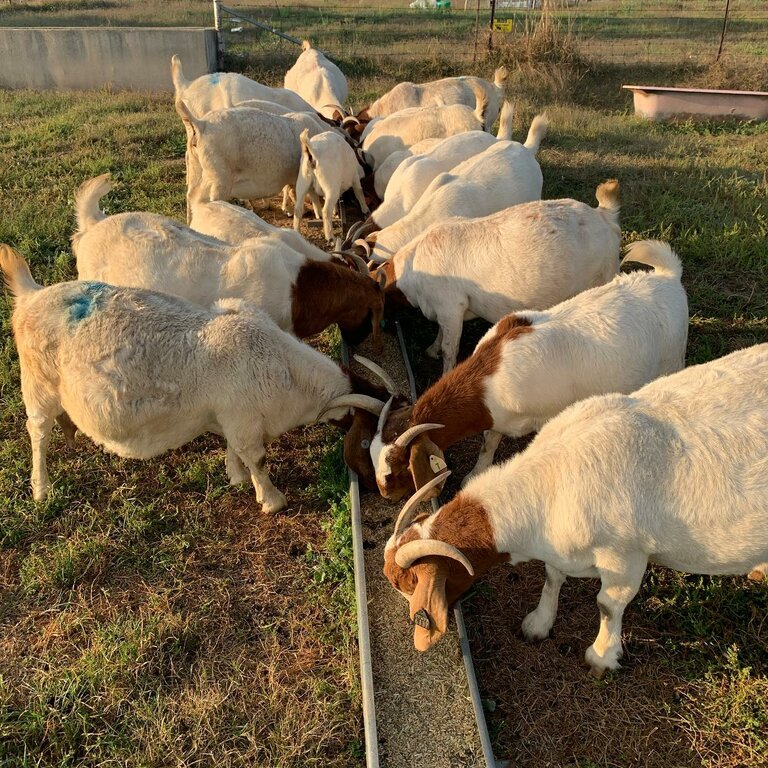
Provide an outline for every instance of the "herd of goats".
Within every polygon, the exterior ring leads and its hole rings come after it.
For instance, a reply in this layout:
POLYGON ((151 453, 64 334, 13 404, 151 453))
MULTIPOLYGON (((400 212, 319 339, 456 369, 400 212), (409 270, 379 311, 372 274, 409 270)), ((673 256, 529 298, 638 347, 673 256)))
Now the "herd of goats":
POLYGON ((684 368, 689 316, 680 260, 666 242, 643 241, 630 244, 624 259, 652 269, 620 274, 619 183, 611 179, 598 186, 596 209, 572 199, 541 200, 542 174, 535 156, 548 127, 545 115, 536 116, 524 144, 512 140, 512 108, 504 99, 505 69, 496 70, 494 81, 459 76, 422 84, 402 83, 356 115, 346 115, 347 83, 339 68, 307 43, 281 88, 270 88, 236 73, 216 73, 187 81, 176 56, 172 62, 176 109, 186 128, 188 226, 151 212, 103 213, 99 201, 110 188, 108 173, 85 182, 76 193, 77 229, 72 239, 79 280, 40 287, 20 254, 0 245, 0 266, 15 300, 12 319, 32 450, 31 484, 35 500, 44 500, 51 489, 45 458, 54 421, 71 444, 77 430, 117 455, 146 460, 211 431, 226 438, 226 468, 232 484, 251 481, 265 513, 275 513, 287 504, 265 469, 265 443, 300 425, 327 421, 345 431, 344 457, 365 484, 395 502, 412 493, 400 512, 385 551, 384 573, 409 603, 416 649, 426 650, 445 633, 450 606, 494 564, 542 560, 547 568, 540 604, 522 622, 526 639, 546 638, 554 623, 560 589, 566 577, 599 577, 600 631, 585 656, 595 675, 620 666, 622 614, 638 590, 648 562, 691 573, 768 576, 768 344, 755 345, 702 365, 684 368), (374 380, 339 365, 301 340, 335 323, 352 346, 373 334, 375 350, 384 315, 396 304, 410 304, 440 326, 429 354, 444 360, 443 376, 413 403, 402 397, 383 368, 362 357, 374 380), (370 202, 384 201, 327 254, 300 235, 306 194, 332 242, 333 212, 340 195, 351 187, 365 215, 370 202), (432 514, 419 505, 440 492, 448 474, 444 452, 458 440, 483 432, 481 455, 459 493, 432 514), (286 213, 294 196, 294 228, 279 228, 227 200, 264 198, 282 193, 286 213), (494 323, 469 358, 456 365, 462 323, 477 316, 494 323), (500 466, 492 463, 500 438, 539 432, 528 448, 500 466), (498 136, 487 132, 499 117, 498 136))

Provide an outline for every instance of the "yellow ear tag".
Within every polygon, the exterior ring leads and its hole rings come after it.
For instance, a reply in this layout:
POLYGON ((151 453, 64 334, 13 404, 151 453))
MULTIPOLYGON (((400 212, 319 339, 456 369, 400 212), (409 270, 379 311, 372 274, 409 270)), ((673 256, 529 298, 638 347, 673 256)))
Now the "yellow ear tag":
POLYGON ((447 468, 446 462, 440 457, 436 455, 430 455, 429 459, 431 470, 432 468, 433 473, 438 474, 447 468))

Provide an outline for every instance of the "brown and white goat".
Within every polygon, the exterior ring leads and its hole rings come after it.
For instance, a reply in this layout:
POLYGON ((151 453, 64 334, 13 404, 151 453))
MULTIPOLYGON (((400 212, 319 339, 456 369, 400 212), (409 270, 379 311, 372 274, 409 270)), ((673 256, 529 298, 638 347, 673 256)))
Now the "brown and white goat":
POLYGON ((85 280, 99 280, 116 285, 138 287, 175 294, 207 308, 224 298, 239 298, 250 302, 267 312, 280 328, 301 337, 314 335, 335 322, 349 344, 358 344, 372 332, 377 343, 384 303, 382 291, 368 276, 336 262, 328 254, 324 260, 312 259, 288 246, 282 238, 265 234, 234 247, 200 234, 167 217, 145 212, 131 212, 107 216, 99 209, 98 201, 110 188, 109 175, 105 174, 82 184, 76 194, 78 230, 72 238, 79 278, 85 280))
POLYGON ((545 422, 577 400, 611 391, 628 393, 659 376, 679 370, 684 364, 688 322, 687 298, 680 280, 682 272, 681 262, 666 243, 643 241, 631 245, 626 260, 652 265, 655 271, 619 274, 610 283, 578 294, 546 311, 524 311, 505 316, 479 342, 474 354, 440 379, 420 397, 413 406, 383 410, 370 450, 378 485, 383 496, 396 500, 429 482, 445 465, 443 452, 461 439, 485 431, 484 445, 472 475, 489 468, 502 436, 520 437, 540 429, 545 422))
POLYGON ((583 399, 549 421, 527 449, 516 457, 473 478, 458 495, 433 514, 421 514, 417 504, 446 478, 441 474, 405 504, 385 551, 384 572, 394 587, 408 599, 416 649, 427 650, 445 633, 449 608, 477 578, 496 564, 544 561, 547 576, 538 606, 523 620, 522 633, 528 641, 546 638, 555 621, 560 589, 567 577, 599 578, 599 632, 584 656, 596 675, 619 667, 623 612, 639 590, 649 562, 691 574, 745 575, 762 580, 768 572, 768 483, 765 472, 768 441, 768 344, 761 344, 658 379, 629 395, 614 393, 583 399))

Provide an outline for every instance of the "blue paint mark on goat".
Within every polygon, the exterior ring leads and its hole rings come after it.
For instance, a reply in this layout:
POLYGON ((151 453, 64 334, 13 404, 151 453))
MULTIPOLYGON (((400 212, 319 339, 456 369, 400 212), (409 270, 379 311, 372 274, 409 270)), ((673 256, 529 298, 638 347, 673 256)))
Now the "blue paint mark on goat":
POLYGON ((89 282, 82 282, 81 289, 81 294, 75 296, 70 299, 69 308, 69 316, 71 321, 76 323, 86 319, 90 316, 97 307, 99 300, 103 297, 108 286, 100 282, 89 282))
POLYGON ((212 73, 209 78, 210 83, 215 86, 219 83, 220 79, 220 73, 212 73))

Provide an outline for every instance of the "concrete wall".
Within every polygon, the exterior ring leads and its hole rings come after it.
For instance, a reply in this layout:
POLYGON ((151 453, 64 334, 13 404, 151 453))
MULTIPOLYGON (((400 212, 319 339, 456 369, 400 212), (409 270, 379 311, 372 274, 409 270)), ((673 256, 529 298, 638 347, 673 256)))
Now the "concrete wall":
POLYGON ((185 76, 189 79, 216 70, 216 34, 213 28, 112 28, 47 27, 43 28, 0 28, 0 87, 9 88, 72 90, 94 89, 106 86, 122 89, 173 91, 170 75, 170 58, 175 53, 181 57, 185 76))

